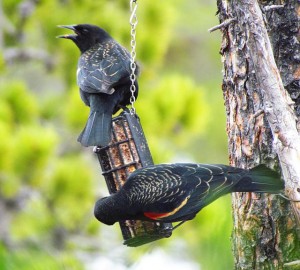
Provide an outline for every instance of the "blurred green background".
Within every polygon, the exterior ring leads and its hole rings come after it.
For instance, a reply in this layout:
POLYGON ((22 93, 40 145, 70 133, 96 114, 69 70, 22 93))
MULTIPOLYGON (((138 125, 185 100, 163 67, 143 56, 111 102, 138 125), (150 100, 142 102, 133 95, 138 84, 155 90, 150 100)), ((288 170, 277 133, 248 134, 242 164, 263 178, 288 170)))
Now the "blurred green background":
MULTIPOLYGON (((129 248, 122 245, 122 238, 118 225, 110 227, 98 223, 93 216, 93 207, 96 200, 107 193, 100 169, 91 148, 83 148, 76 140, 88 117, 88 108, 81 102, 76 83, 76 69, 79 52, 72 42, 54 38, 68 31, 55 26, 62 24, 93 23, 102 27, 128 49, 130 43, 129 0, 107 1, 81 0, 21 0, 0 1, 0 204, 0 269, 112 269, 146 269, 146 261, 152 268, 185 269, 233 269, 233 263, 230 245, 231 221, 230 196, 223 197, 205 209, 194 219, 175 230, 172 237, 137 248, 129 248)), ((221 88, 222 70, 219 50, 221 38, 218 32, 209 34, 207 30, 218 23, 215 1, 185 0, 159 1, 144 0, 138 1, 137 58, 141 68, 139 97, 135 105, 141 120, 155 163, 175 162, 228 163, 225 127, 225 113, 221 88)))

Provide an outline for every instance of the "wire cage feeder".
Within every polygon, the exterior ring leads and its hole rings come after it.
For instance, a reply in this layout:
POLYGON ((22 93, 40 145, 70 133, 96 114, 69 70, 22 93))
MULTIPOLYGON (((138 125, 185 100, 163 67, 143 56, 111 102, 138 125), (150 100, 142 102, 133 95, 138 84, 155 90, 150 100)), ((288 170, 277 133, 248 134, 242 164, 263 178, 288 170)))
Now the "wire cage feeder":
MULTIPOLYGON (((97 146, 94 151, 97 155, 102 171, 104 177, 110 194, 117 192, 123 185, 130 174, 137 169, 146 166, 153 165, 152 157, 138 117, 137 115, 126 110, 118 116, 112 119, 112 139, 109 145, 101 148, 97 146)), ((173 228, 171 223, 154 222, 134 220, 119 221, 124 241, 124 245, 135 247, 163 238, 170 237, 172 233, 173 228)))

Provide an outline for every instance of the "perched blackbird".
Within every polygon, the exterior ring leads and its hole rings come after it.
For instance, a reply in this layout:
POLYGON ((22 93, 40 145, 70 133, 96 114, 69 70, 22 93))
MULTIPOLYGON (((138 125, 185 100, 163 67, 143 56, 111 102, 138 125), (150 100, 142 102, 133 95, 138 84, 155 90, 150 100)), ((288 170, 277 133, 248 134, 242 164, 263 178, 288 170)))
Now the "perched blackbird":
MULTIPOLYGON (((111 123, 112 115, 118 111, 121 107, 129 104, 131 95, 130 87, 131 83, 130 77, 131 71, 130 67, 131 59, 129 52, 115 41, 106 31, 96 26, 88 24, 80 24, 76 25, 59 26, 61 27, 73 30, 74 34, 58 36, 64 38, 72 40, 80 50, 81 54, 78 64, 77 75, 77 83, 80 88, 80 94, 81 98, 86 105, 90 107, 90 114, 86 126, 77 139, 83 146, 105 146, 111 141, 111 123)), ((138 91, 138 84, 135 80, 135 97, 137 97, 138 91)), ((138 74, 138 66, 135 73, 138 74)))
POLYGON ((220 197, 231 192, 255 192, 278 193, 284 188, 284 183, 276 172, 268 168, 264 165, 260 165, 250 170, 242 169, 223 165, 178 163, 180 164, 169 164, 155 165, 139 169, 132 173, 119 191, 111 196, 102 198, 96 202, 94 212, 96 218, 107 225, 111 225, 118 221, 125 220, 141 220, 171 222, 184 221, 193 219, 200 210, 220 197))

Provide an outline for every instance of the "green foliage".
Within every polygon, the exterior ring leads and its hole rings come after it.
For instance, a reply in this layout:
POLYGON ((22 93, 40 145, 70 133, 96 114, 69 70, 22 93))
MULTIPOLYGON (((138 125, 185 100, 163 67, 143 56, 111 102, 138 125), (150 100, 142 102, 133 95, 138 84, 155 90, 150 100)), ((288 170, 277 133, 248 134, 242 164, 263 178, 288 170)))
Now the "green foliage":
POLYGON ((230 210, 228 212, 228 205, 230 202, 230 196, 225 196, 212 203, 201 211, 193 221, 187 222, 185 229, 182 227, 176 232, 182 234, 184 238, 189 239, 190 250, 195 258, 197 258, 203 269, 232 269, 233 257, 232 259, 230 244, 230 232, 232 219, 230 210), (194 235, 198 235, 195 239, 194 235))
POLYGON ((70 156, 58 160, 52 169, 48 181, 44 184, 43 188, 45 195, 52 205, 54 215, 58 224, 63 224, 64 227, 70 229, 76 229, 80 223, 84 222, 85 218, 93 211, 91 207, 94 203, 93 189, 91 172, 87 169, 89 164, 80 158, 74 156, 70 156), (80 207, 76 207, 76 206, 80 198, 80 207))
POLYGON ((18 214, 14 216, 11 228, 10 229, 13 236, 15 240, 20 241, 26 241, 39 242, 45 239, 45 235, 47 235, 53 228, 53 216, 49 212, 49 210, 45 202, 45 200, 41 199, 39 194, 36 194, 35 198, 32 198, 27 204, 23 211, 18 214), (22 224, 22 226, 19 225, 22 224))
POLYGON ((9 85, 5 83, 0 90, 0 94, 2 106, 0 112, 0 131, 2 138, 0 145, 6 154, 0 158, 0 166, 5 173, 0 180, 2 184, 2 191, 4 195, 10 197, 17 194, 22 185, 30 183, 34 185, 41 181, 40 177, 45 169, 49 157, 53 154, 53 150, 56 142, 56 135, 52 129, 38 126, 38 105, 33 95, 29 93, 25 86, 22 82, 16 82, 9 85))
MULTIPOLYGON (((54 121, 60 118, 61 115, 64 115, 64 111, 65 107, 59 106, 60 102, 66 98, 65 95, 57 94, 48 94, 46 98, 41 102, 40 111, 40 117, 43 119, 47 121, 54 121)), ((70 104, 69 101, 66 105, 66 107, 70 104)))
POLYGON ((0 51, 0 72, 4 71, 5 69, 5 62, 3 56, 3 55, 0 51))
MULTIPOLYGON (((5 172, 10 169, 12 161, 12 150, 11 152, 13 145, 11 135, 11 130, 9 126, 5 123, 1 121, 0 122, 0 135, 2 139, 0 141, 0 149, 4 152, 2 153, 7 153, 4 155, 0 155, 0 170, 4 175, 6 174, 5 172)), ((0 104, 1 106, 1 101, 0 104)))
POLYGON ((140 116, 144 127, 144 131, 147 136, 154 160, 158 163, 165 162, 188 145, 192 137, 198 137, 203 134, 207 126, 210 113, 210 109, 207 104, 203 89, 200 87, 189 77, 176 74, 171 74, 164 77, 153 85, 151 85, 151 89, 142 92, 136 104, 137 111, 140 116), (155 145, 160 145, 160 147, 155 147, 155 145))
POLYGON ((26 270, 32 270, 41 269, 48 270, 63 269, 82 270, 84 269, 81 265, 79 261, 64 254, 57 254, 55 255, 38 249, 27 251, 29 250, 18 250, 13 252, 9 252, 2 246, 0 246, 0 269, 5 270, 19 269, 26 270))
POLYGON ((12 125, 17 124, 15 125, 22 124, 27 124, 34 121, 38 115, 38 110, 37 105, 32 95, 28 94, 26 87, 23 82, 14 82, 10 84, 4 84, 0 89, 0 98, 2 102, 6 104, 4 110, 8 110, 11 112, 2 112, 5 114, 0 118, 5 117, 10 114, 12 118, 10 121, 12 125))
POLYGON ((139 14, 141 18, 139 26, 140 31, 138 31, 137 36, 138 47, 137 48, 137 57, 145 66, 145 70, 147 64, 147 70, 151 70, 153 71, 162 65, 163 61, 160 60, 163 59, 169 47, 171 35, 170 26, 171 28, 176 17, 176 14, 173 6, 169 3, 165 1, 150 1, 148 0, 143 2, 143 5, 140 5, 139 14))
POLYGON ((56 139, 56 135, 51 128, 42 128, 34 126, 30 127, 24 127, 20 129, 15 137, 15 147, 17 154, 14 158, 14 170, 20 178, 23 178, 24 183, 29 183, 34 186, 36 185, 39 186, 43 180, 41 177, 46 169, 49 159, 54 152, 55 148, 56 139))
MULTIPOLYGON (((1 217, 7 220, 9 235, 0 235, 0 242, 5 239, 0 247, 0 269, 83 269, 82 263, 76 260, 77 251, 83 246, 72 239, 76 234, 86 238, 88 251, 93 249, 94 238, 98 237, 101 226, 93 217, 92 212, 97 192, 107 193, 106 188, 98 186, 100 173, 98 164, 92 157, 91 149, 85 150, 75 140, 87 120, 88 109, 80 99, 75 77, 79 52, 71 41, 54 38, 69 31, 55 26, 79 23, 90 23, 99 25, 111 33, 114 38, 126 47, 130 49, 129 4, 128 0, 112 1, 77 0, 73 1, 44 0, 33 2, 37 5, 27 17, 20 14, 20 1, 6 1, 2 2, 4 13, 12 26, 5 28, 4 49, 0 54, 0 196, 1 202, 12 202, 19 206, 6 209, 1 217), (25 50, 34 49, 44 57, 20 58, 8 63, 3 59, 7 48, 25 50), (8 253, 9 245, 3 243, 12 243, 14 248, 8 253), (21 197, 24 192, 29 192, 26 198, 21 197)), ((144 0, 138 3, 137 58, 141 68, 139 97, 135 105, 156 163, 189 160, 200 162, 226 162, 226 145, 223 102, 219 85, 221 84, 220 69, 215 66, 218 61, 218 42, 206 33, 207 27, 215 24, 213 17, 215 9, 208 4, 201 4, 194 0, 187 2, 182 0, 166 1, 144 0)), ((162 245, 166 248, 173 243, 173 238, 183 237, 190 248, 190 255, 207 269, 216 269, 217 256, 229 270, 232 261, 229 257, 228 236, 230 224, 228 201, 224 200, 204 210, 195 221, 188 222, 175 232, 172 238, 153 243, 150 247, 162 245)), ((115 226, 118 242, 114 245, 121 245, 119 228, 115 226)), ((140 255, 150 249, 148 245, 139 249, 140 255)), ((97 252, 103 250, 102 238, 96 248, 97 252)), ((138 252, 126 248, 126 254, 138 252)))

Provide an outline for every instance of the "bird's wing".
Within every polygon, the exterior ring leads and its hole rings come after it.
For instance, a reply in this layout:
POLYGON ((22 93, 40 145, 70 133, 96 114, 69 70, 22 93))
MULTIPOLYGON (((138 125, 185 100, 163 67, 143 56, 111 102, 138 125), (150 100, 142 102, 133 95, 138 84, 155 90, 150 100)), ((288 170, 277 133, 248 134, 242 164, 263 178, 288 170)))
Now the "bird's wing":
POLYGON ((181 177, 187 182, 194 182, 195 184, 198 179, 198 183, 192 191, 187 201, 184 206, 170 216, 160 220, 167 221, 176 221, 187 220, 193 218, 200 210, 214 201, 220 197, 233 191, 233 188, 239 181, 245 173, 243 169, 231 167, 230 166, 214 164, 198 164, 194 174, 190 175, 185 174, 181 177))
POLYGON ((159 165, 137 171, 133 178, 136 180, 131 182, 131 188, 136 189, 135 192, 128 192, 137 196, 131 199, 135 202, 139 201, 142 210, 145 216, 151 219, 169 222, 192 219, 202 208, 221 196, 229 192, 234 184, 237 171, 232 176, 228 177, 228 169, 233 167, 222 165, 190 164, 177 164, 175 165, 159 165), (136 182, 142 183, 142 185, 136 182))
POLYGON ((174 165, 170 164, 161 164, 140 169, 134 172, 128 179, 123 188, 124 191, 128 194, 129 198, 133 205, 133 209, 143 212, 146 217, 153 219, 161 219, 172 216, 186 205, 193 191, 199 183, 199 178, 194 177, 197 165, 193 164, 178 164, 174 165))
POLYGON ((239 173, 242 170, 223 165, 199 164, 198 167, 193 175, 183 175, 184 181, 190 182, 194 177, 194 183, 197 179, 199 182, 195 187, 192 192, 184 207, 172 215, 172 219, 175 221, 180 220, 184 220, 194 216, 203 208, 221 196, 231 192, 232 188, 241 177, 239 173))
POLYGON ((80 58, 77 71, 77 82, 81 90, 85 92, 92 93, 98 93, 113 94, 115 85, 123 84, 130 81, 130 56, 128 52, 122 47, 114 42, 106 43, 106 47, 94 47, 89 50, 83 54, 80 58))

